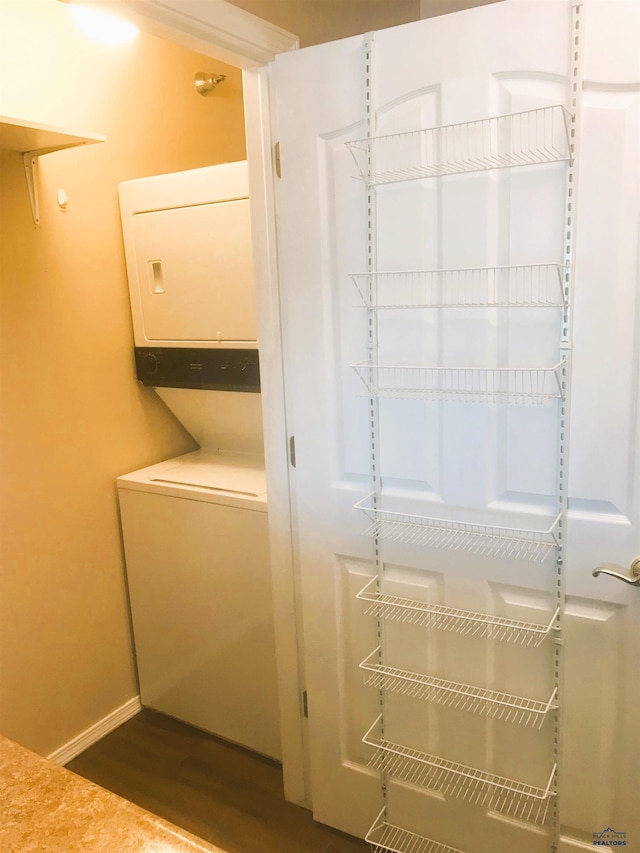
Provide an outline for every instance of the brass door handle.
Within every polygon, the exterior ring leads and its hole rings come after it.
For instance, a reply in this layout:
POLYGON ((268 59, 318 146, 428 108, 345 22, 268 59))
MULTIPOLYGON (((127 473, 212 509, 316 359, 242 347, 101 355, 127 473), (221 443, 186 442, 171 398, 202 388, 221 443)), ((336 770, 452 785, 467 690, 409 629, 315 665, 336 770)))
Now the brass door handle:
POLYGON ((605 563, 595 568, 592 573, 595 578, 601 574, 605 574, 629 584, 640 588, 640 556, 630 564, 630 577, 620 573, 625 570, 616 564, 605 563))

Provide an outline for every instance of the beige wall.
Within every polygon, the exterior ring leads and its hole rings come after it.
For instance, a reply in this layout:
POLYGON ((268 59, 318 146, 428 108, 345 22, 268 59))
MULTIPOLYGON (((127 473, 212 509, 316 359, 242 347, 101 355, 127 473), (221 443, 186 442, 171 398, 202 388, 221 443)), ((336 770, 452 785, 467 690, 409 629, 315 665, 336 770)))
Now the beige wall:
POLYGON ((420 0, 420 17, 425 18, 432 17, 453 12, 501 1, 502 0, 420 0))
POLYGON ((402 24, 433 16, 460 10, 500 0, 229 0, 234 4, 299 36, 301 48, 307 46, 402 24))
POLYGON ((420 18, 420 0, 230 0, 233 4, 297 35, 303 47, 409 22, 420 18))
POLYGON ((245 157, 240 72, 145 35, 122 47, 100 47, 79 34, 69 20, 68 8, 52 0, 0 0, 0 113, 109 136, 106 143, 50 154, 40 159, 40 227, 33 225, 20 155, 0 154, 0 732, 44 754, 51 752, 136 694, 127 612, 114 481, 118 475, 193 448, 193 443, 153 392, 136 384, 132 356, 132 336, 116 189, 118 181, 245 157), (224 72, 229 77, 212 98, 198 96, 191 80, 198 70, 224 72), (62 187, 70 200, 65 212, 57 208, 56 193, 62 187))

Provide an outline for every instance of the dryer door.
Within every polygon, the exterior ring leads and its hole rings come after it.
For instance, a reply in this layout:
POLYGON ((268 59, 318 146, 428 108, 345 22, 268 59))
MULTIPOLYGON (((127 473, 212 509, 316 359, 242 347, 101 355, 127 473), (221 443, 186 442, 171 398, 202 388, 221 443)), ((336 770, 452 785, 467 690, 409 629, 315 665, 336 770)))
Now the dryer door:
POLYGON ((133 229, 136 251, 136 265, 145 336, 149 342, 174 341, 255 341, 257 337, 251 242, 249 198, 138 213, 133 218, 133 229))

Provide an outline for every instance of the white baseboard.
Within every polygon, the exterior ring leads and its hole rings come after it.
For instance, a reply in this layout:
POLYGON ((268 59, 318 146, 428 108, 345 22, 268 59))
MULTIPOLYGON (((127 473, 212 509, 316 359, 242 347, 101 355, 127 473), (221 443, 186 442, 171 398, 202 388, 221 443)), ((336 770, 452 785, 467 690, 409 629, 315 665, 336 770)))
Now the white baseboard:
POLYGON ((62 765, 66 764, 100 739, 140 712, 142 708, 140 697, 136 696, 114 710, 97 722, 49 755, 49 760, 62 765))

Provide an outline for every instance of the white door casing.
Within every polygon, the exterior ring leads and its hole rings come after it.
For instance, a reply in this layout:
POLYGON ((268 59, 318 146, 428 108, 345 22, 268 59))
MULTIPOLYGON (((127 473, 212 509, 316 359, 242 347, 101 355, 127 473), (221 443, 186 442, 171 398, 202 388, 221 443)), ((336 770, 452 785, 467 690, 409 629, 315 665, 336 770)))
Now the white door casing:
MULTIPOLYGON (((375 620, 363 616, 354 595, 372 573, 372 545, 355 505, 369 490, 368 404, 349 365, 366 358, 365 314, 347 274, 367 269, 365 191, 344 142, 365 136, 364 39, 354 38, 276 58, 272 77, 283 174, 276 187, 287 384, 296 441, 295 501, 304 619, 313 808, 316 818, 362 835, 381 804, 377 774, 365 765, 369 752, 359 741, 378 713, 378 691, 362 685, 358 664, 377 644, 375 620)), ((638 373, 637 330, 640 71, 637 54, 638 3, 587 3, 582 23, 585 81, 577 221, 574 353, 566 578, 565 669, 560 787, 561 849, 592 848, 593 835, 609 828, 628 835, 630 848, 640 839, 638 788, 640 761, 636 731, 639 591, 591 571, 600 561, 628 565, 640 550, 637 435, 638 373)), ((566 3, 507 2, 375 33, 373 40, 377 134, 472 120, 569 101, 570 9, 566 3)), ((537 407, 380 400, 380 468, 386 490, 424 516, 465 512, 470 519, 489 515, 505 525, 515 512, 535 523, 553 507, 556 489, 557 425, 554 403, 537 407)), ((378 193, 377 268, 382 271, 559 262, 564 252, 564 163, 381 187, 378 193)), ((378 312, 380 348, 387 363, 480 366, 551 364, 557 349, 553 311, 447 309, 441 312, 378 312)), ((541 623, 550 605, 554 566, 383 544, 384 566, 399 595, 541 623)), ((549 729, 532 731, 390 696, 384 714, 415 747, 544 788, 551 754, 549 729)), ((413 628, 389 626, 384 639, 397 666, 526 696, 543 697, 552 679, 549 656, 533 649, 476 640, 431 630, 426 644, 413 628)), ((407 827, 472 853, 536 853, 550 849, 546 833, 487 807, 470 806, 451 796, 392 782, 388 799, 407 827)))

